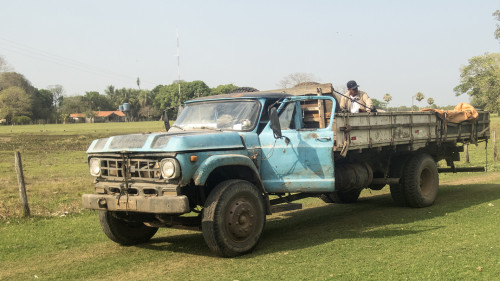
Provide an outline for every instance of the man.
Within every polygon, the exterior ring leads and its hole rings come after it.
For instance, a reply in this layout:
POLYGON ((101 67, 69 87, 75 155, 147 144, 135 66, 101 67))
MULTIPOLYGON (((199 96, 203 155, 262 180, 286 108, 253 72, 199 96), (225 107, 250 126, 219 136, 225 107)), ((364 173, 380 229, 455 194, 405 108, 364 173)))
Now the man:
POLYGON ((358 89, 359 85, 353 80, 352 80, 347 83, 348 93, 346 93, 346 96, 342 96, 340 103, 340 107, 342 111, 354 113, 361 112, 371 112, 373 108, 372 100, 368 96, 366 92, 360 91, 358 89), (349 98, 346 97, 348 94, 349 98))

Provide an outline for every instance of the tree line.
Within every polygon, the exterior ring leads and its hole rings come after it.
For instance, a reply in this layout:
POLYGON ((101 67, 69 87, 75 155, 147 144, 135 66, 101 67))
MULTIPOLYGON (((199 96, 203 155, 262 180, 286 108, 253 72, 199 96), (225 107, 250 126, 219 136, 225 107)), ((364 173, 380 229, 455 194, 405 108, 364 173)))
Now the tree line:
POLYGON ((88 91, 84 95, 70 96, 63 96, 64 90, 61 85, 50 86, 45 89, 36 89, 22 74, 14 72, 0 72, 0 119, 4 119, 5 123, 25 124, 34 123, 58 123, 65 122, 69 115, 73 113, 83 113, 89 118, 93 117, 95 111, 116 111, 123 103, 128 103, 130 107, 128 114, 129 120, 158 120, 165 109, 169 108, 170 118, 175 118, 177 106, 187 100, 203 96, 225 94, 235 90, 238 86, 232 84, 220 85, 212 89, 202 81, 175 81, 168 85, 159 85, 151 90, 146 90, 127 88, 116 88, 110 85, 106 88, 102 94, 96 91, 88 91), (179 96, 179 85, 181 89, 179 96))

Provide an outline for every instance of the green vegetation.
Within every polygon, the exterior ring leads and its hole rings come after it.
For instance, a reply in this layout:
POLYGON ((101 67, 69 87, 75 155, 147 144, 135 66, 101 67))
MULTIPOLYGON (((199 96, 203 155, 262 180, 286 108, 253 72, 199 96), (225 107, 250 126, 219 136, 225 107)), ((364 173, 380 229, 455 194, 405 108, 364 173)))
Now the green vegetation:
MULTIPOLYGON (((440 192, 434 206, 421 209, 401 208, 394 205, 386 187, 381 191, 364 191, 358 203, 349 205, 325 204, 319 199, 303 199, 304 210, 270 216, 260 243, 254 253, 241 257, 230 259, 214 257, 205 244, 201 232, 171 229, 163 229, 147 244, 131 247, 122 247, 110 241, 100 229, 97 212, 81 210, 80 196, 93 190, 84 152, 92 139, 124 133, 163 131, 162 122, 53 125, 0 126, 0 185, 3 191, 0 196, 0 280, 7 280, 48 279, 94 280, 98 279, 175 280, 266 280, 281 279, 302 280, 306 279, 329 280, 333 279, 354 280, 366 279, 387 280, 473 279, 494 280, 500 273, 500 248, 498 244, 498 235, 500 228, 500 179, 499 164, 492 161, 492 142, 488 146, 488 173, 441 174, 440 192), (21 218, 14 164, 14 150, 21 150, 30 204, 34 217, 27 219, 21 218)), ((471 164, 465 164, 463 156, 460 165, 480 166, 485 164, 485 145, 470 146, 471 164)), ((493 116, 492 129, 500 130, 500 117, 493 116)))

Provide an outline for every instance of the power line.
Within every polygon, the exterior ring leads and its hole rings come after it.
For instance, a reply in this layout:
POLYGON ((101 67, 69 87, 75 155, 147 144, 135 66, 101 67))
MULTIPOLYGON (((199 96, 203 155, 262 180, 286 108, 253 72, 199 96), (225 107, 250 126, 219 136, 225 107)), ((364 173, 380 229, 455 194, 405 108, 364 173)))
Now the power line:
POLYGON ((102 76, 106 76, 104 77, 119 79, 123 81, 133 81, 136 79, 134 77, 121 74, 99 67, 88 64, 69 58, 53 54, 43 50, 35 48, 10 40, 0 36, 0 42, 3 42, 0 45, 0 49, 2 49, 25 56, 55 64, 65 67, 70 68, 88 73, 93 75, 102 76))

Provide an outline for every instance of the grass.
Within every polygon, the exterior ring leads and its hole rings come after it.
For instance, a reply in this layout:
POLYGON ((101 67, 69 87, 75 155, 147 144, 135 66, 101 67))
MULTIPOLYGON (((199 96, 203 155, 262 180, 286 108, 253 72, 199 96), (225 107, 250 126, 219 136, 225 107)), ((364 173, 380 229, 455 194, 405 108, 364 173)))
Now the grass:
MULTIPOLYGON (((422 209, 415 209, 395 207, 386 188, 380 191, 364 191, 358 203, 349 205, 327 205, 316 199, 304 199, 304 210, 270 216, 260 243, 255 252, 245 256, 231 259, 215 258, 205 245, 201 233, 183 230, 163 229, 147 244, 131 247, 122 247, 110 241, 101 231, 96 212, 81 210, 80 194, 92 192, 92 182, 87 170, 85 150, 92 139, 125 133, 159 131, 163 130, 161 122, 136 123, 83 124, 16 126, 0 126, 0 207, 0 280, 23 280, 35 278, 85 280, 107 279, 168 280, 264 280, 279 279, 302 280, 308 279, 325 280, 337 279, 348 280, 421 280, 429 279, 452 280, 495 280, 500 274, 500 248, 498 236, 500 229, 500 175, 498 163, 493 163, 492 142, 488 146, 488 173, 440 174, 440 192, 434 206, 422 209), (34 217, 27 219, 20 218, 19 198, 13 164, 15 150, 21 150, 30 204, 34 217)), ((470 146, 471 164, 464 163, 464 156, 458 166, 479 166, 485 164, 485 146, 470 146)), ((494 116, 492 120, 492 128, 500 130, 500 118, 494 116)))
POLYGON ((41 125, 12 126, 0 126, 0 184, 4 189, 0 196, 0 220, 21 215, 16 175, 14 164, 14 152, 20 150, 30 206, 33 215, 50 216, 56 216, 65 212, 75 212, 81 209, 80 199, 82 194, 92 192, 92 181, 89 175, 85 151, 93 139, 119 134, 136 133, 143 133, 164 130, 161 122, 140 122, 135 123, 112 123, 41 125))
POLYGON ((399 208, 393 205, 389 194, 385 191, 370 193, 366 190, 357 205, 327 205, 316 199, 304 199, 306 209, 269 217, 262 239, 255 252, 245 256, 231 259, 215 258, 205 245, 201 233, 192 231, 163 229, 148 243, 131 247, 122 247, 112 242, 104 236, 98 224, 97 213, 88 211, 49 219, 45 218, 19 219, 0 224, 0 280, 21 280, 32 279, 35 275, 41 279, 95 280, 99 279, 116 280, 128 279, 143 280, 271 280, 279 279, 298 280, 359 280, 363 279, 380 280, 494 280, 500 273, 500 247, 498 243, 500 191, 496 182, 500 179, 500 175, 487 182, 468 185, 443 185, 435 206, 422 209, 399 208))

